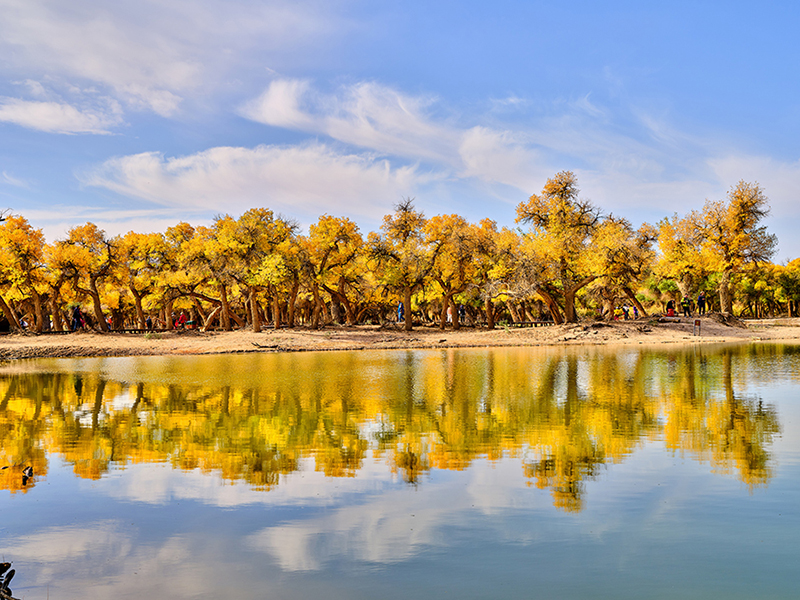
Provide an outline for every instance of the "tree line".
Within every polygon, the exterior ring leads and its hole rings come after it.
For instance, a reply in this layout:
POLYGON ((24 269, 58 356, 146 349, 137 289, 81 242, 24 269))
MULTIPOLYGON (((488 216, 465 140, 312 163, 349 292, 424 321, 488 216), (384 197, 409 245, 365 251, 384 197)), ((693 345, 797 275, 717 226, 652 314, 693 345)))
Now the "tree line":
POLYGON ((608 213, 580 196, 575 174, 564 170, 548 180, 542 191, 517 206, 517 228, 500 227, 488 217, 474 224, 455 214, 426 217, 409 198, 396 205, 377 231, 363 236, 354 220, 323 214, 304 236, 295 221, 265 208, 252 208, 237 218, 226 214, 216 217, 210 227, 181 222, 161 233, 130 233, 112 238, 91 222, 70 229, 66 237, 51 244, 22 215, 6 215, 0 226, 0 310, 9 330, 62 331, 71 328, 71 312, 79 306, 95 330, 147 329, 149 321, 173 329, 176 314, 183 313, 191 325, 204 329, 322 326, 333 322, 349 325, 395 321, 399 302, 403 304, 403 326, 410 331, 415 321, 459 328, 464 322, 492 328, 498 323, 545 320, 573 323, 586 316, 614 319, 618 305, 631 305, 643 316, 662 310, 668 300, 694 299, 702 291, 714 296, 713 309, 753 317, 783 313, 795 315, 800 294, 800 258, 782 266, 770 263, 778 240, 760 223, 770 210, 768 200, 759 184, 739 181, 721 201, 707 201, 703 208, 635 228, 628 220, 608 213))

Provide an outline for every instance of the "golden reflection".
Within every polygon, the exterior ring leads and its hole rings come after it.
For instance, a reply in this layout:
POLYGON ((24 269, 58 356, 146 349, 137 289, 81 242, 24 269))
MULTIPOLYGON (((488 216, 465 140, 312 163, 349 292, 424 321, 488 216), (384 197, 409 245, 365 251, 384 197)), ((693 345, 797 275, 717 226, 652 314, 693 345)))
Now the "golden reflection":
POLYGON ((133 362, 137 374, 115 377, 112 369, 69 371, 69 363, 60 363, 48 372, 9 372, 0 378, 0 467, 0 486, 13 492, 24 492, 47 472, 47 454, 61 455, 79 477, 93 479, 131 463, 166 462, 179 469, 218 473, 227 481, 242 480, 264 491, 279 485, 282 476, 299 470, 302 459, 312 459, 316 469, 331 477, 355 477, 367 456, 383 460, 396 477, 417 485, 431 469, 463 470, 476 458, 520 457, 529 485, 550 490, 556 507, 568 511, 582 510, 586 483, 611 464, 621 461, 648 440, 663 440, 668 450, 710 464, 717 473, 734 474, 751 488, 767 484, 773 473, 769 446, 780 427, 775 407, 736 391, 772 373, 768 365, 798 352, 796 348, 749 346, 723 349, 693 348, 671 352, 537 349, 275 355, 133 362), (23 487, 21 469, 31 465, 36 476, 23 487))

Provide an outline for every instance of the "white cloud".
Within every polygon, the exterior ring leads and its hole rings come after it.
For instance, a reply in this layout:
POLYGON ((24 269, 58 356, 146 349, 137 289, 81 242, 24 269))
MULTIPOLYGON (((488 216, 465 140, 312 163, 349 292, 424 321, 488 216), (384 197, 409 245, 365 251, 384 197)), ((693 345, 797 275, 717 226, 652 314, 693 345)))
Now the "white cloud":
POLYGON ((430 98, 409 96, 387 87, 371 82, 364 82, 341 88, 338 95, 323 95, 311 89, 307 81, 275 80, 259 98, 245 105, 241 110, 242 115, 261 123, 326 135, 339 141, 391 155, 450 164, 457 156, 456 149, 460 135, 460 131, 436 122, 427 115, 425 110, 434 100, 430 98))
POLYGON ((544 162, 540 154, 515 137, 512 132, 491 130, 484 127, 474 127, 464 133, 459 148, 459 153, 464 165, 460 175, 464 177, 475 177, 486 181, 507 184, 522 190, 533 190, 546 174, 540 167, 544 162))
POLYGON ((122 122, 121 111, 116 103, 111 102, 107 111, 90 110, 81 110, 68 104, 58 102, 30 101, 8 97, 0 99, 0 122, 12 123, 24 127, 41 131, 55 133, 81 133, 104 134, 109 133, 109 128, 122 122))
POLYGON ((293 79, 282 79, 273 81, 260 97, 245 104, 239 112, 244 116, 252 120, 271 125, 288 128, 306 130, 314 128, 314 119, 302 110, 300 106, 302 98, 309 88, 309 82, 293 79))
POLYGON ((85 185, 105 187, 126 196, 140 198, 166 206, 223 211, 243 211, 256 206, 266 206, 293 216, 317 218, 320 214, 344 208, 353 217, 378 218, 388 206, 404 195, 413 195, 415 188, 433 177, 422 173, 414 166, 392 166, 388 160, 379 160, 370 155, 340 153, 323 144, 312 143, 300 146, 259 146, 255 148, 218 147, 188 156, 167 158, 159 153, 145 153, 112 159, 81 178, 85 185))
POLYGON ((29 187, 28 183, 9 174, 4 170, 0 175, 0 182, 17 187, 25 188, 29 187))
POLYGON ((134 4, 83 0, 66 3, 49 0, 0 0, 0 50, 4 56, 7 70, 24 73, 29 78, 46 77, 81 88, 95 83, 132 108, 152 111, 163 116, 173 115, 190 94, 222 92, 230 82, 232 72, 253 67, 260 60, 280 64, 282 60, 334 34, 339 35, 348 28, 326 3, 274 0, 256 3, 215 0, 161 2, 157 0, 143 0, 134 4))

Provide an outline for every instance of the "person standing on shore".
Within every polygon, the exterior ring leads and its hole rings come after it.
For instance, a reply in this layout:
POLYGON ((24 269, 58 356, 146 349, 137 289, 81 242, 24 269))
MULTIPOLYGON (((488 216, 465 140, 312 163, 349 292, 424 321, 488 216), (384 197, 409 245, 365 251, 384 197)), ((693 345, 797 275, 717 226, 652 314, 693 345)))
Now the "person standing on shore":
POLYGON ((684 317, 691 317, 691 310, 690 301, 688 296, 684 296, 681 301, 681 306, 683 313, 684 317))
POLYGON ((697 306, 699 315, 704 315, 706 312, 706 299, 705 292, 701 291, 698 296, 697 301, 697 306))

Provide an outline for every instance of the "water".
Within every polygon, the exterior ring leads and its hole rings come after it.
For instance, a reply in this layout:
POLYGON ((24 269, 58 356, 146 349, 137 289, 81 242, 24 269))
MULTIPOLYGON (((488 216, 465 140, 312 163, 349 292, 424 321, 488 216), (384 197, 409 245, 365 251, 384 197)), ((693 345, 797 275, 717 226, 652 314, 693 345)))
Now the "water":
POLYGON ((754 598, 795 598, 798 587, 800 476, 800 348, 792 346, 747 345, 666 350, 496 349, 22 361, 0 365, 0 465, 16 465, 0 472, 0 558, 12 561, 17 574, 11 586, 18 598, 754 598), (21 469, 33 465, 34 478, 23 487, 21 469))

